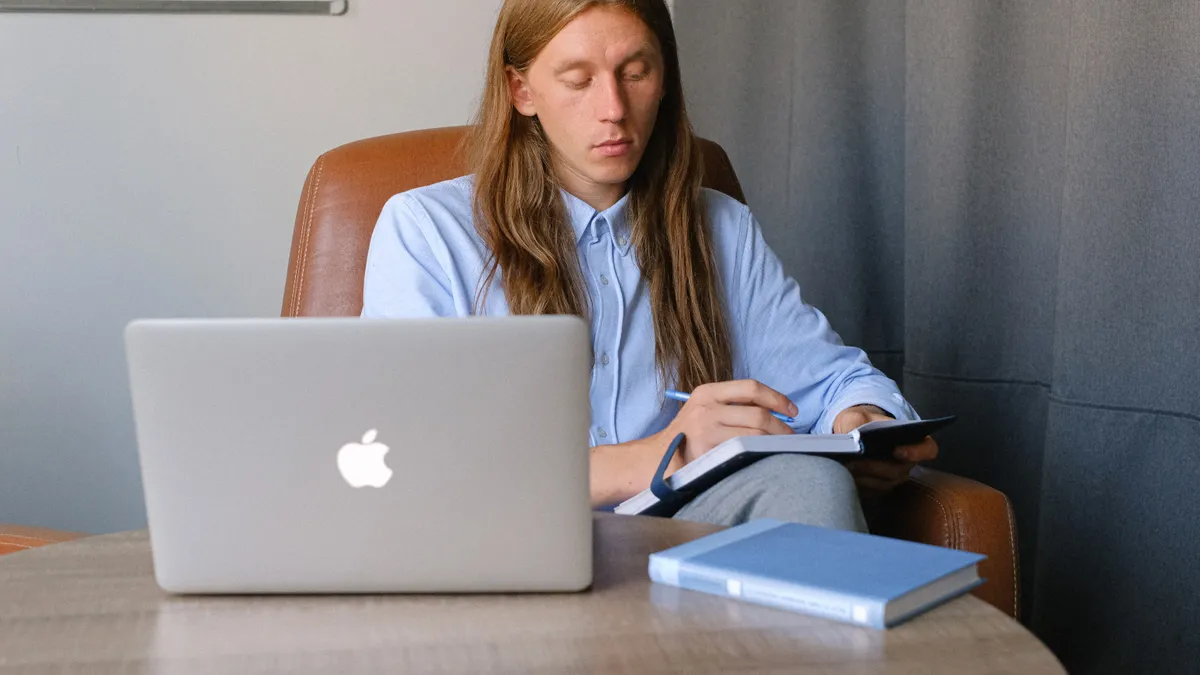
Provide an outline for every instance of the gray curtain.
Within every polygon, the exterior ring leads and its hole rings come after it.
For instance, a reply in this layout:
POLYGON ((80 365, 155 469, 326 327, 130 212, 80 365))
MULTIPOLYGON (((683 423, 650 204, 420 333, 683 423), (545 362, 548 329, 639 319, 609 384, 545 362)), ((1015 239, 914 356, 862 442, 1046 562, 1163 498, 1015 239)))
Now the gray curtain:
POLYGON ((961 421, 942 435, 941 468, 986 482, 1010 495, 1017 513, 1022 559, 1024 620, 1075 673, 1194 672, 1200 660, 1200 253, 1200 0, 1035 0, 678 0, 676 20, 690 110, 698 131, 726 147, 774 249, 847 341, 863 346, 925 415, 956 413, 961 421))

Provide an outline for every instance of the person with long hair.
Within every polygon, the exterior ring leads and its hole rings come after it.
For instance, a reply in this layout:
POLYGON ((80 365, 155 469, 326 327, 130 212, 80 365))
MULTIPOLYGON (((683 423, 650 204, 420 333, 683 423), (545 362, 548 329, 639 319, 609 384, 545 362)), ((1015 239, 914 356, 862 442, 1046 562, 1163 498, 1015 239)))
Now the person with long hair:
MULTIPOLYGON (((681 432, 685 439, 671 472, 734 436, 799 433, 844 433, 873 419, 918 418, 892 381, 873 367, 862 350, 845 345, 818 310, 803 302, 797 283, 785 273, 747 206, 701 185, 703 167, 698 143, 688 119, 671 16, 663 0, 505 0, 491 42, 482 98, 469 138, 469 175, 402 193, 388 201, 371 238, 364 283, 363 317, 432 317, 569 314, 589 320, 594 353, 591 387, 591 501, 596 508, 611 506, 645 489, 671 440, 681 432), (692 393, 682 406, 663 398, 667 387, 692 393), (791 427, 771 413, 794 418, 791 427)), ((897 448, 895 461, 859 461, 846 465, 822 457, 772 456, 731 475, 681 509, 675 517, 730 525, 760 516, 866 531, 857 489, 885 492, 904 480, 914 463, 935 458, 938 446, 928 437, 920 444, 897 448)))

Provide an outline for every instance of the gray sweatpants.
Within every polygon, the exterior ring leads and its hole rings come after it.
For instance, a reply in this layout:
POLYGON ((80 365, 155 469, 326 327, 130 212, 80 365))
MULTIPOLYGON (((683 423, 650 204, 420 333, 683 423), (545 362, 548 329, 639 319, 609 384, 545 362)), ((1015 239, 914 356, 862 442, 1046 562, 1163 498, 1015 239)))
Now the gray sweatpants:
POLYGON ((866 532, 867 527, 852 475, 842 464, 828 458, 788 454, 768 457, 731 475, 707 490, 681 509, 674 518, 730 526, 757 518, 769 518, 838 529, 866 532))

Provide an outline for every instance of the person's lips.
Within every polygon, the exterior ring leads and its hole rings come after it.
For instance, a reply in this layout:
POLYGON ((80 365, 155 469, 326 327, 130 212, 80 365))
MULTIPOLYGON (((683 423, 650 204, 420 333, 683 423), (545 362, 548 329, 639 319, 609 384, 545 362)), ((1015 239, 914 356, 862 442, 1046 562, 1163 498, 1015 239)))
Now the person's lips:
POLYGON ((615 139, 606 141, 596 146, 596 150, 602 155, 610 157, 622 156, 628 152, 632 145, 632 140, 625 138, 615 139))

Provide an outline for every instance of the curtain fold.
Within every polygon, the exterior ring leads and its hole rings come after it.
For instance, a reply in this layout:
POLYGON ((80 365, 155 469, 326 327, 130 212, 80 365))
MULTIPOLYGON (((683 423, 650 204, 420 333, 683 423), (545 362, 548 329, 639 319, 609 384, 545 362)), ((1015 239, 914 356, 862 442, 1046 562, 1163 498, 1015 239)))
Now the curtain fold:
POLYGON ((1020 535, 1025 621, 1074 672, 1189 672, 1200 659, 1200 635, 1194 629, 1200 579, 1192 570, 1200 556, 1200 152, 1200 1, 1168 0, 1144 3, 1098 1, 886 0, 677 0, 675 14, 690 110, 698 132, 726 147, 769 240, 812 303, 824 311, 847 342, 863 346, 925 415, 958 413, 960 422, 940 436, 943 454, 935 465, 1002 489, 1014 503, 1020 535))

